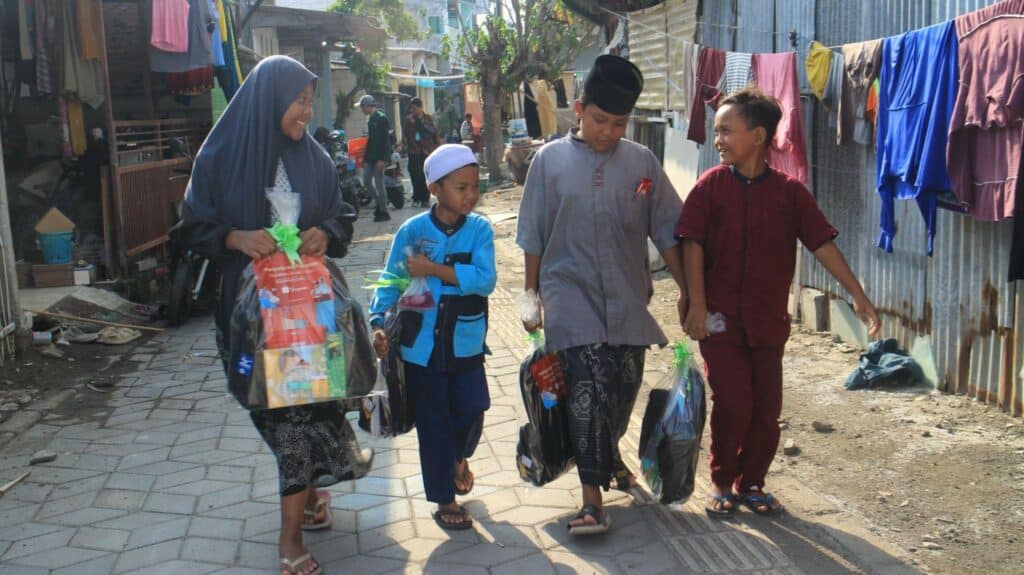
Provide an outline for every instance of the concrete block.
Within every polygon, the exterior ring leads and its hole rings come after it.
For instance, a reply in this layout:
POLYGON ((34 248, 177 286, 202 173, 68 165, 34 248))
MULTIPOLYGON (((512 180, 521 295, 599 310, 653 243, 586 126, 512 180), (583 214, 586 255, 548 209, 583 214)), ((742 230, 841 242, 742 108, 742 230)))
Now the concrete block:
POLYGON ((829 315, 828 296, 821 291, 809 288, 803 288, 800 293, 800 317, 805 327, 818 332, 828 331, 829 327, 829 315))
POLYGON ((916 337, 909 355, 919 364, 929 385, 934 388, 938 387, 939 381, 939 376, 936 365, 936 360, 930 337, 924 336, 916 337))
POLYGON ((861 321, 849 304, 842 300, 834 299, 830 301, 829 311, 830 315, 831 332, 848 344, 856 346, 861 349, 866 349, 869 343, 868 329, 861 321))

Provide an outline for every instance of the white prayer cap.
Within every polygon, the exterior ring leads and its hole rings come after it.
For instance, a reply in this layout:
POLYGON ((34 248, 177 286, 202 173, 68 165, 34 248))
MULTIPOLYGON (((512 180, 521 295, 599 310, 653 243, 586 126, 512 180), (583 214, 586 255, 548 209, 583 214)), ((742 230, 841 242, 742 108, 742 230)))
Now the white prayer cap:
POLYGON ((424 170, 428 184, 435 183, 449 174, 465 166, 478 164, 477 159, 470 148, 461 144, 446 144, 439 147, 425 159, 424 170))

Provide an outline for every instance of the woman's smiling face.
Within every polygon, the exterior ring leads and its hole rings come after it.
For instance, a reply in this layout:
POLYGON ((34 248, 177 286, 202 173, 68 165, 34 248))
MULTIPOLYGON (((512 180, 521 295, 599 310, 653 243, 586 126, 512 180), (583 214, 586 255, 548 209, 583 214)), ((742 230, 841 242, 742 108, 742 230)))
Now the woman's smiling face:
POLYGON ((311 81, 296 98, 289 107, 284 114, 281 121, 281 130, 286 136, 295 141, 299 141, 304 137, 308 125, 313 116, 313 103, 314 91, 313 84, 311 81))

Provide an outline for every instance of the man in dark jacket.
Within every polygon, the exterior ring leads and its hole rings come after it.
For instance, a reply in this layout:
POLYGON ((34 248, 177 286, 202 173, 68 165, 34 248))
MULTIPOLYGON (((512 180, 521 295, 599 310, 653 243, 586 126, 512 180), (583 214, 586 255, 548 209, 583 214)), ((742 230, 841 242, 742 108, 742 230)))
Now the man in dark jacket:
POLYGON ((428 207, 430 198, 424 173, 424 161, 440 144, 438 132, 432 117, 424 112, 422 100, 414 97, 410 102, 408 115, 403 119, 403 126, 402 133, 406 151, 408 155, 408 170, 414 192, 412 197, 414 207, 428 207))
POLYGON ((368 118, 368 141, 364 158, 364 186, 368 187, 372 186, 375 191, 376 203, 375 222, 390 221, 390 216, 387 210, 387 199, 384 182, 384 170, 387 163, 391 161, 392 145, 390 139, 390 121, 372 95, 366 94, 359 101, 358 106, 368 118))

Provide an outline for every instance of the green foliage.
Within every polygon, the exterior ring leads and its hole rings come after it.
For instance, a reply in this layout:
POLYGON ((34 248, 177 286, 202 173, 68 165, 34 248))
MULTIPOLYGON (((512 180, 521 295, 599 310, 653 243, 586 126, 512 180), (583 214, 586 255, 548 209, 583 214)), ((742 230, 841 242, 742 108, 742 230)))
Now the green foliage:
MULTIPOLYGON (((348 116, 353 110, 356 98, 360 93, 383 90, 387 85, 386 80, 389 67, 384 60, 384 50, 365 51, 350 43, 342 46, 343 57, 356 79, 354 87, 348 92, 336 93, 337 112, 335 120, 335 127, 343 127, 348 116)), ((327 10, 331 12, 345 13, 372 18, 382 25, 389 35, 399 41, 415 40, 424 37, 424 33, 420 30, 415 19, 406 10, 402 0, 336 0, 327 10)))
POLYGON ((382 61, 381 53, 368 53, 360 51, 358 47, 350 43, 341 47, 343 57, 355 78, 355 85, 349 92, 339 91, 336 95, 337 111, 335 121, 335 128, 342 128, 348 116, 353 110, 357 95, 363 92, 369 92, 383 90, 387 87, 386 78, 390 66, 382 61))
POLYGON ((447 57, 454 51, 474 69, 476 77, 484 81, 481 71, 498 70, 497 77, 504 91, 516 90, 525 80, 540 79, 552 81, 571 65, 582 47, 587 34, 586 25, 579 19, 573 19, 560 0, 513 0, 503 5, 511 12, 502 15, 502 3, 495 4, 495 12, 488 15, 480 26, 469 28, 453 43, 449 40, 442 44, 447 57))
POLYGON ((358 15, 375 19, 380 23, 390 36, 401 42, 411 40, 420 39, 424 37, 423 31, 419 29, 417 22, 406 9, 402 0, 336 0, 327 11, 358 15))

